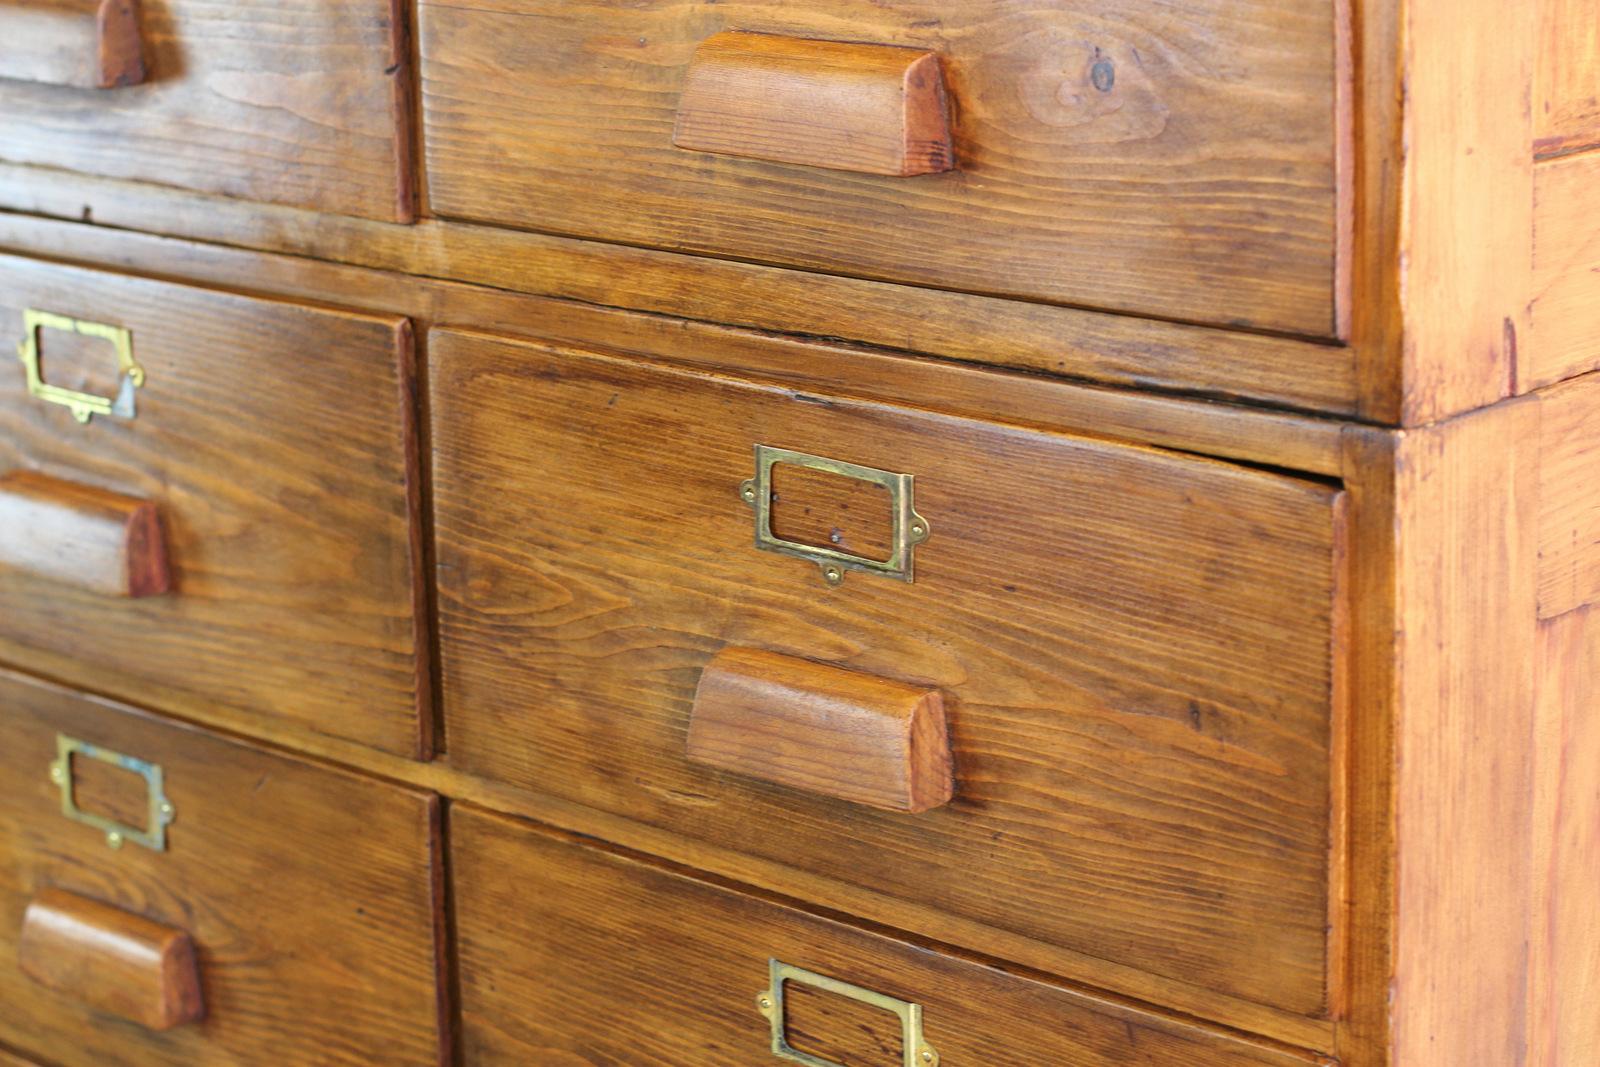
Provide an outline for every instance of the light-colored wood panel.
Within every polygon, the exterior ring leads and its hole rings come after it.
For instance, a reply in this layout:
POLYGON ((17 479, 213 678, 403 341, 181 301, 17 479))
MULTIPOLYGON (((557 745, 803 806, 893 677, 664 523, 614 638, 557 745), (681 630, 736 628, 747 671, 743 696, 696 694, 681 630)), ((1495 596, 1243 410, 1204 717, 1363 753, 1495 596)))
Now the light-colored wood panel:
POLYGON ((1538 72, 1535 97, 1535 147, 1542 154, 1555 154, 1600 144, 1600 17, 1593 0, 1536 0, 1541 14, 1538 72))
MULTIPOLYGON (((408 219, 412 213, 409 49, 397 22, 399 7, 390 0, 260 0, 222 5, 203 0, 141 0, 140 15, 148 73, 143 83, 106 92, 0 80, 0 153, 10 163, 26 163, 388 220, 408 219)), ((4 16, 19 7, 0 4, 0 34, 5 32, 4 16)))
POLYGON ((436 800, 429 795, 234 742, 8 675, 0 675, 0 701, 5 709, 5 744, 0 747, 0 960, 0 1042, 27 1049, 55 1067, 99 1067, 111 1063, 192 1067, 196 1064, 369 1066, 376 1060, 399 1067, 438 1067, 442 1047, 436 967, 436 800), (198 952, 206 1009, 204 1020, 157 1034, 119 1023, 31 980, 11 964, 28 903, 50 888, 88 897, 189 933, 198 952), (100 830, 65 819, 50 769, 60 733, 163 766, 164 793, 175 809, 164 852, 129 843, 112 851, 100 830))
MULTIPOLYGON (((1398 423, 1417 426, 1490 404, 1514 392, 1519 341, 1527 332, 1532 258, 1529 237, 1533 225, 1532 120, 1529 96, 1536 64, 1537 10, 1528 0, 1380 0, 1365 17, 1398 18, 1404 106, 1398 156, 1385 169, 1400 190, 1402 231, 1396 259, 1378 266, 1396 287, 1403 314, 1402 332, 1389 339, 1401 343, 1402 392, 1398 423)), ((1382 54, 1368 59, 1382 65, 1382 54)))
POLYGON ((1600 600, 1600 377, 1588 376, 1539 394, 1541 426, 1539 561, 1539 616, 1548 619, 1600 600))
MULTIPOLYGON (((127 328, 144 378, 134 418, 99 417, 80 425, 68 409, 30 397, 20 365, 0 375, 0 471, 25 470, 151 502, 159 509, 171 567, 172 592, 159 597, 113 599, 13 569, 0 570, 0 632, 20 645, 81 658, 74 679, 123 698, 203 717, 219 703, 413 756, 427 746, 424 630, 414 615, 422 569, 408 487, 416 485, 411 338, 407 322, 230 295, 208 290, 0 257, 0 337, 21 338, 25 307, 127 328)), ((48 369, 54 331, 41 331, 40 346, 48 369)))
MULTIPOLYGON (((948 292, 461 224, 428 222, 398 227, 66 175, 41 185, 34 171, 0 164, 0 205, 10 210, 279 252, 568 299, 800 335, 844 338, 885 347, 1140 388, 1265 401, 1297 409, 1344 414, 1357 410, 1354 354, 1338 346, 948 292)), ((6 233, 17 234, 39 221, 0 214, 6 233)), ((71 240, 59 229, 49 240, 80 245, 105 238, 94 231, 71 240)), ((57 243, 36 250, 57 255, 57 243)))
POLYGON ((1529 1067, 1559 1067, 1600 1062, 1600 1016, 1593 1008, 1600 1000, 1600 892, 1595 873, 1600 867, 1600 713, 1600 614, 1591 606, 1541 624, 1539 638, 1539 715, 1534 746, 1537 796, 1532 877, 1531 983, 1529 1067))
POLYGON ((1542 162, 1536 168, 1536 209, 1533 234, 1535 276, 1533 286, 1532 333, 1519 358, 1519 387, 1527 392, 1600 367, 1600 209, 1600 151, 1542 162))
MULTIPOLYGON (((459 806, 452 811, 452 859, 462 980, 464 1063, 558 1062, 573 1067, 627 1063, 638 1067, 767 1062, 770 1058, 769 1022, 757 1011, 756 994, 768 985, 768 960, 775 958, 923 1005, 925 1037, 946 1062, 1022 1067, 1046 1063, 1106 1067, 1136 1062, 1154 1067, 1287 1067, 1314 1062, 1312 1057, 1260 1045, 1242 1038, 933 953, 582 845, 531 826, 459 806), (613 1014, 624 1004, 629 1026, 595 1026, 593 1020, 613 1014)), ((854 1053, 847 1064, 899 1064, 885 1046, 898 1039, 899 1022, 890 1014, 890 1035, 847 1031, 834 1019, 828 1031, 854 1053)))
POLYGON ((1336 487, 1197 459, 813 395, 566 350, 437 331, 429 339, 446 725, 453 764, 1071 948, 1315 1015, 1325 1004, 1329 844, 1328 742, 1332 728, 1341 523, 1336 487), (706 773, 684 760, 684 735, 698 671, 724 645, 760 647, 945 691, 960 782, 955 802, 910 821, 706 773), (918 551, 914 585, 859 573, 831 592, 814 564, 752 549, 752 514, 738 493, 762 441, 916 476, 916 507, 935 533, 918 551))
POLYGON ((743 0, 696 7, 673 0, 639 3, 439 0, 419 7, 424 110, 431 204, 439 214, 642 245, 1217 324, 1329 337, 1337 334, 1338 204, 1337 5, 1331 0, 1202 0, 1177 7, 1140 0, 1105 10, 1024 0, 789 3, 743 0), (677 106, 695 49, 724 29, 915 48, 938 53, 949 80, 957 166, 948 173, 904 181, 684 153, 671 144, 677 106))
POLYGON ((1391 1061, 1395 1064, 1514 1064, 1526 1062, 1526 993, 1529 971, 1527 919, 1532 903, 1533 750, 1538 506, 1539 404, 1524 399, 1402 436, 1395 456, 1396 620, 1397 699, 1393 708, 1395 787, 1393 802, 1395 858, 1391 1061))

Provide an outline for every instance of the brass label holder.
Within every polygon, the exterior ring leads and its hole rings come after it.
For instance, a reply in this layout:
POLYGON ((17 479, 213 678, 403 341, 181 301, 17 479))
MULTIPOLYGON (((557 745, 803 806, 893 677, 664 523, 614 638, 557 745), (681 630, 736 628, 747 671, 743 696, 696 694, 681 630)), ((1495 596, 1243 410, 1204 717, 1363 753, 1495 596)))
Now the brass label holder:
POLYGON ((62 812, 66 817, 104 832, 108 847, 118 849, 128 840, 157 852, 166 850, 166 828, 175 819, 175 809, 164 794, 164 773, 161 766, 63 735, 57 734, 57 757, 50 766, 50 778, 60 789, 62 812), (73 759, 74 755, 101 761, 143 777, 147 791, 147 815, 145 828, 131 826, 79 808, 74 794, 73 759))
POLYGON ((771 1051, 776 1058, 812 1067, 844 1067, 794 1048, 788 1044, 785 1008, 785 987, 790 982, 795 982, 832 994, 838 995, 896 1015, 902 1022, 903 1067, 938 1067, 940 1055, 924 1038, 921 1005, 902 1000, 862 987, 772 959, 769 963, 769 987, 757 996, 757 1006, 771 1024, 771 1051))
POLYGON ((134 393, 145 384, 145 371, 134 359, 130 330, 120 327, 76 319, 30 308, 23 311, 25 335, 18 347, 19 358, 25 367, 27 388, 31 396, 42 401, 67 407, 79 423, 87 423, 96 415, 133 419, 136 415, 134 393), (108 398, 49 384, 44 381, 41 369, 40 332, 47 329, 73 333, 106 341, 114 347, 120 379, 117 397, 108 398))
POLYGON ((739 496, 755 511, 755 545, 759 549, 816 562, 829 585, 841 585, 847 571, 859 571, 913 583, 915 548, 931 535, 931 524, 914 510, 914 475, 892 472, 810 454, 759 444, 755 445, 756 476, 741 483, 739 496), (775 535, 772 528, 772 470, 780 462, 878 485, 889 491, 893 526, 890 559, 877 560, 828 547, 787 540, 775 535))

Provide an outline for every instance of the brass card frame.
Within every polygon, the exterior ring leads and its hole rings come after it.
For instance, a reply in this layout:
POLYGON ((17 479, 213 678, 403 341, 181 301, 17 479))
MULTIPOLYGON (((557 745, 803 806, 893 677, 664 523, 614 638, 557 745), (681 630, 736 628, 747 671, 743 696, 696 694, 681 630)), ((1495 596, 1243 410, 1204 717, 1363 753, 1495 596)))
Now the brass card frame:
POLYGON ((23 311, 25 335, 18 347, 19 358, 25 367, 27 390, 31 396, 42 401, 67 407, 79 423, 87 423, 96 415, 133 419, 136 414, 134 394, 145 383, 145 371, 134 359, 131 333, 128 329, 107 324, 87 321, 30 308, 23 311), (40 332, 46 329, 74 333, 107 341, 114 347, 120 379, 117 397, 109 398, 52 385, 44 381, 41 369, 40 332))
POLYGON ((914 509, 915 479, 911 474, 893 472, 792 450, 757 443, 754 447, 756 475, 740 484, 740 497, 755 511, 755 544, 758 549, 816 562, 828 584, 839 586, 848 570, 875 574, 909 583, 914 582, 915 547, 930 537, 931 524, 914 509), (829 473, 883 487, 890 494, 893 526, 890 559, 881 561, 827 547, 782 539, 772 531, 772 469, 781 463, 829 473))
POLYGON ((776 1058, 812 1067, 844 1067, 833 1061, 825 1060, 794 1048, 787 1041, 785 1005, 785 987, 788 982, 795 982, 829 993, 841 996, 896 1015, 902 1022, 903 1067, 938 1067, 940 1055, 926 1040, 923 1033, 923 1013, 921 1005, 903 1000, 774 959, 769 959, 769 987, 756 997, 758 1008, 769 1020, 771 1028, 771 1051, 776 1058))
POLYGON ((166 828, 175 818, 175 809, 164 793, 164 774, 162 766, 58 733, 56 758, 50 766, 50 778, 60 789, 62 814, 66 817, 104 832, 108 846, 114 849, 129 841, 157 852, 166 851, 166 828), (142 828, 121 823, 113 819, 83 810, 77 805, 74 794, 73 755, 91 758, 139 775, 145 782, 147 793, 147 825, 142 828))

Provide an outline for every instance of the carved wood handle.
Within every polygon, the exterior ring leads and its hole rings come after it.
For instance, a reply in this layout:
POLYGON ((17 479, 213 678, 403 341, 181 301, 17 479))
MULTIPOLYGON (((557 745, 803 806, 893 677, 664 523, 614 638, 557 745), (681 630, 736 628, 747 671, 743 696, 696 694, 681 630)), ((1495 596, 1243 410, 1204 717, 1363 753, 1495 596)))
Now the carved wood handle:
POLYGON ((143 597, 164 594, 170 589, 170 574, 164 538, 155 506, 151 503, 29 471, 14 471, 0 478, 0 568, 12 568, 110 596, 143 597))
POLYGON ((678 108, 674 145, 689 150, 870 174, 903 177, 949 171, 954 165, 945 86, 937 54, 906 48, 844 43, 725 31, 701 43, 691 63, 678 108))
POLYGON ((721 651, 703 671, 694 702, 688 736, 688 756, 695 761, 806 791, 888 810, 917 813, 948 803, 954 792, 952 761, 941 693, 797 658, 752 649, 732 648, 721 651))
POLYGON ((28 977, 93 1009, 121 1017, 157 1032, 202 1019, 205 1010, 193 942, 187 933, 92 899, 55 889, 45 889, 32 900, 25 911, 17 950, 20 968, 28 977))
POLYGON ((26 0, 21 5, 0 4, 0 77, 76 88, 111 89, 143 83, 146 75, 139 23, 138 0, 26 0))

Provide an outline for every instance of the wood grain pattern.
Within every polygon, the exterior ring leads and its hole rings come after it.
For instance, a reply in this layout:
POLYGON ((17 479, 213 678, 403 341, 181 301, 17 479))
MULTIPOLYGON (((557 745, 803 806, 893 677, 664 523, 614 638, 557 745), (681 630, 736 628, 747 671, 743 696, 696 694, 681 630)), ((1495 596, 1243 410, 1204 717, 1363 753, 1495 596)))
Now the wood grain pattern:
MULTIPOLYGON (((1037 941, 1313 1014, 1326 1004, 1330 743, 1341 520, 1336 488, 1203 460, 927 414, 555 349, 435 330, 429 342, 445 719, 453 765, 1021 934, 1037 941), (760 647, 944 691, 962 790, 955 803, 910 821, 706 773, 682 756, 695 679, 709 658, 728 644, 760 647), (753 550, 751 513, 738 496, 759 441, 917 475, 917 508, 939 532, 920 549, 914 586, 858 574, 830 593, 813 564, 753 550)), ((899 908, 872 918, 915 922, 899 908)))
POLYGON ((145 78, 138 0, 29 0, 0 7, 0 79, 24 81, 86 89, 112 89, 138 84, 145 78))
POLYGON ((687 753, 690 760, 811 793, 892 811, 919 813, 947 803, 955 791, 943 697, 936 691, 755 649, 724 648, 706 665, 697 684, 687 734, 687 753))
POLYGON ((1520 338, 1527 334, 1532 278, 1533 185, 1531 90, 1535 66, 1537 3, 1496 0, 1382 0, 1367 17, 1400 20, 1398 45, 1404 97, 1398 157, 1383 168, 1397 184, 1402 229, 1396 258, 1379 266, 1395 287, 1404 321, 1386 340, 1400 345, 1401 395, 1394 422, 1418 426, 1493 403, 1516 392, 1520 338))
POLYGON ((1539 540, 1539 617, 1549 619, 1600 600, 1600 480, 1594 476, 1600 467, 1600 381, 1591 375, 1540 393, 1541 433, 1539 540))
POLYGON ((136 418, 77 424, 66 409, 29 398, 20 366, 0 375, 0 470, 21 468, 150 500, 161 510, 177 596, 113 600, 12 571, 0 572, 0 639, 82 661, 68 676, 95 690, 204 719, 218 703, 413 756, 425 747, 418 660, 424 659, 413 603, 419 566, 407 489, 412 462, 411 340, 403 320, 372 318, 11 259, 0 259, 0 336, 21 337, 24 306, 127 326, 146 377, 136 418))
MULTIPOLYGON (((768 1022, 756 1010, 755 995, 766 986, 771 957, 923 1004, 926 1035, 947 1064, 1026 1067, 1043 1063, 1095 1067, 1140 1063, 1154 1067, 1287 1067, 1315 1060, 1019 976, 927 951, 575 843, 500 817, 458 806, 451 812, 452 861, 460 936, 465 1064, 522 1063, 664 1067, 770 1062, 768 1022), (628 1025, 592 1025, 625 1011, 628 1025)), ((864 1041, 831 1021, 828 1034, 860 1050, 864 1041)), ((865 1045, 872 1058, 848 1059, 849 1064, 888 1065, 880 1047, 865 1045)))
POLYGON ((715 34, 697 47, 685 77, 674 126, 673 143, 679 148, 707 153, 894 177, 941 173, 955 166, 944 80, 937 54, 911 49, 737 32, 715 34))
POLYGON ((1600 19, 1591 0, 1537 0, 1541 19, 1535 99, 1535 149, 1543 155, 1564 153, 1600 144, 1600 19))
POLYGON ((166 547, 157 510, 150 502, 24 470, 0 474, 0 567, 72 585, 104 596, 137 598, 167 593, 171 586, 166 547))
POLYGON ((1394 970, 1389 999, 1393 1064, 1520 1064, 1526 1057, 1532 867, 1534 709, 1539 409, 1536 401, 1516 401, 1403 437, 1396 453, 1397 588, 1394 825, 1395 829, 1394 970))
POLYGON ((430 0, 420 6, 423 101, 431 202, 438 214, 674 250, 693 251, 874 278, 1324 337, 1337 333, 1335 287, 1340 220, 1336 208, 1335 0, 1202 0, 1177 6, 1140 0, 1109 11, 1030 0, 783 3, 747 0, 700 5, 664 0, 620 6, 598 0, 430 0), (676 105, 698 43, 722 30, 854 41, 937 52, 946 65, 959 170, 910 182, 683 153, 671 145, 676 105))
POLYGON ((1529 1002, 1529 1067, 1555 1067, 1594 1062, 1600 1057, 1600 1017, 1592 1009, 1600 999, 1600 908, 1594 873, 1600 865, 1600 714, 1600 617, 1591 605, 1540 625, 1537 666, 1539 682, 1538 720, 1534 746, 1536 798, 1532 879, 1531 984, 1529 1002))
POLYGON ((1521 388, 1531 391, 1600 367, 1600 245, 1600 214, 1594 210, 1595 189, 1600 188, 1600 153, 1587 153, 1540 163, 1535 171, 1536 193, 1533 238, 1535 268, 1532 313, 1532 334, 1519 361, 1521 388))
POLYGON ((158 1034, 107 1024, 104 1017, 36 984, 11 965, 0 967, 0 1042, 22 1048, 59 1067, 99 1067, 110 1062, 155 1065, 316 1063, 336 1067, 366 1067, 373 1063, 437 1067, 441 1054, 435 975, 434 827, 437 805, 431 796, 216 738, 10 675, 2 675, 0 701, 6 709, 6 744, 0 747, 0 959, 11 960, 27 903, 48 888, 86 896, 189 932, 197 946, 207 1009, 205 1020, 158 1034), (47 774, 59 732, 161 763, 166 792, 178 812, 163 853, 132 846, 110 851, 97 830, 62 818, 57 790, 47 774))
MULTIPOLYGON (((111 227, 182 236, 209 244, 172 246, 193 269, 226 270, 243 287, 256 288, 273 261, 245 257, 251 268, 225 267, 228 252, 215 244, 247 247, 406 273, 412 277, 404 288, 374 276, 365 287, 391 307, 415 294, 432 302, 442 279, 598 305, 603 312, 625 308, 793 335, 855 340, 899 352, 921 352, 976 364, 998 365, 1149 390, 1140 402, 1171 400, 1160 393, 1176 391, 1212 398, 1249 398, 1303 410, 1351 413, 1358 407, 1357 354, 1341 346, 994 298, 470 225, 427 221, 404 228, 60 173, 41 186, 34 171, 0 163, 0 208, 75 221, 90 216, 105 226, 65 226, 0 212, 0 230, 9 245, 49 257, 106 257, 120 263, 134 248, 147 263, 168 259, 143 234, 115 232, 111 227)), ((321 284, 340 269, 303 259, 278 263, 273 286, 323 299, 321 284)), ((451 321, 499 328, 507 324, 506 311, 455 316, 451 321)), ((1181 414, 1194 406, 1168 403, 1167 418, 1195 425, 1181 414)), ((1207 448, 1226 453, 1232 435, 1221 434, 1207 448)), ((508 292, 495 294, 502 307, 513 302, 508 292)))
POLYGON ((26 907, 16 949, 18 968, 29 978, 93 1010, 126 1019, 154 1032, 199 1021, 205 1013, 194 943, 185 931, 77 894, 45 888, 26 907))
MULTIPOLYGON (((142 84, 119 89, 113 96, 85 98, 79 90, 0 80, 0 143, 7 161, 65 168, 108 177, 158 183, 247 199, 265 200, 392 221, 407 220, 413 212, 407 103, 408 72, 391 0, 281 0, 219 5, 203 0, 143 0, 141 13, 148 75, 142 84)), ((0 9, 8 20, 18 8, 9 3, 0 9)))

